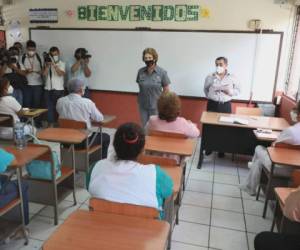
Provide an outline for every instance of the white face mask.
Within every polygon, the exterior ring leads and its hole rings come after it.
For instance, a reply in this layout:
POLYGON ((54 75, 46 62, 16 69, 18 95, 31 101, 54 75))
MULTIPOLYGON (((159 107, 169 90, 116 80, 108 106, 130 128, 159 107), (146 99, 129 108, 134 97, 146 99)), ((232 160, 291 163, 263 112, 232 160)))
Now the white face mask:
POLYGON ((59 56, 56 55, 54 56, 53 57, 54 62, 58 62, 59 60, 59 56))
POLYGON ((221 66, 217 66, 216 69, 217 74, 220 74, 224 73, 225 69, 221 66))
POLYGON ((8 87, 7 94, 9 94, 9 95, 13 93, 14 89, 11 85, 8 87))
POLYGON ((31 55, 31 57, 35 55, 35 51, 29 51, 27 52, 30 57, 31 55))
POLYGON ((14 57, 18 63, 19 60, 19 57, 20 56, 16 55, 14 57))
POLYGON ((297 120, 298 116, 298 115, 296 111, 292 110, 290 113, 291 120, 296 123, 297 121, 298 123, 298 118, 297 120))

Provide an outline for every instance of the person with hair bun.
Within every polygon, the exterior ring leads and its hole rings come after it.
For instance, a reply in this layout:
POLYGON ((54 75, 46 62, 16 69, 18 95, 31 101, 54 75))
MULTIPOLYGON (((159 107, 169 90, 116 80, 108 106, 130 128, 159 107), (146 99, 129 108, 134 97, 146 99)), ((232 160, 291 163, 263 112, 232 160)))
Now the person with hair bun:
POLYGON ((169 78, 166 71, 162 68, 157 65, 158 55, 155 49, 151 48, 146 48, 143 52, 143 56, 142 58, 146 66, 141 68, 138 72, 136 81, 139 87, 138 100, 140 116, 141 116, 142 125, 145 126, 151 115, 157 115, 157 101, 162 92, 165 92, 169 90, 170 79, 169 78))
POLYGON ((172 194, 173 184, 172 180, 160 167, 153 164, 144 165, 137 162, 137 158, 143 151, 145 143, 145 135, 143 130, 139 125, 132 123, 125 123, 118 128, 115 134, 113 144, 116 156, 97 162, 92 171, 89 186, 89 191, 92 197, 99 198, 115 202, 146 206, 155 208, 159 210, 162 210, 163 201, 172 194))

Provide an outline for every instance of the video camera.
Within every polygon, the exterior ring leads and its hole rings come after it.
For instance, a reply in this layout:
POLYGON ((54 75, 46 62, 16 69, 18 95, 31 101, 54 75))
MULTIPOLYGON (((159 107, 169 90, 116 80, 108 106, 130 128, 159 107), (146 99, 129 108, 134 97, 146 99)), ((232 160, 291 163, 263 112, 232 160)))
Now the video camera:
POLYGON ((92 57, 85 48, 79 48, 77 49, 76 49, 75 53, 75 57, 77 60, 84 59, 88 59, 92 57))
POLYGON ((1 66, 8 65, 12 64, 17 63, 17 59, 15 57, 14 53, 11 51, 9 51, 3 48, 3 49, 0 50, 0 64, 1 66))
POLYGON ((52 56, 48 53, 47 52, 43 52, 43 56, 45 64, 46 63, 50 63, 54 60, 52 60, 52 56))

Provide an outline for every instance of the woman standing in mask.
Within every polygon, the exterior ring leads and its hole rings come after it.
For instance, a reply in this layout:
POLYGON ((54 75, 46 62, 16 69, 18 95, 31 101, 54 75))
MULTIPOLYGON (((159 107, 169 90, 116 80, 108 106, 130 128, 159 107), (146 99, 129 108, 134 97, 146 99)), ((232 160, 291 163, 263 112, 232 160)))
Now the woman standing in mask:
POLYGON ((169 89, 170 80, 165 70, 157 65, 158 55, 155 49, 151 48, 146 48, 143 52, 143 61, 145 62, 146 66, 142 68, 138 71, 136 82, 138 83, 139 87, 138 101, 139 107, 140 116, 141 116, 142 125, 145 126, 151 115, 157 115, 157 101, 162 92, 168 91, 169 89))
POLYGON ((64 83, 65 67, 65 63, 60 60, 60 50, 56 47, 51 47, 48 54, 45 54, 44 57, 45 64, 43 69, 42 74, 45 78, 45 98, 46 104, 48 111, 48 126, 53 126, 57 120, 56 105, 58 99, 64 95, 64 83))
MULTIPOLYGON (((259 184, 262 167, 266 167, 270 171, 272 163, 266 148, 260 145, 255 148, 255 153, 253 157, 251 162, 248 162, 248 166, 250 170, 246 179, 244 183, 239 187, 245 191, 250 195, 255 195, 259 184)), ((298 102, 297 107, 291 111, 291 119, 294 125, 287 128, 280 133, 277 139, 274 143, 283 143, 293 145, 300 145, 300 102, 298 102)), ((294 168, 289 168, 286 166, 280 167, 280 165, 276 165, 274 172, 275 175, 289 177, 294 170, 294 168)))

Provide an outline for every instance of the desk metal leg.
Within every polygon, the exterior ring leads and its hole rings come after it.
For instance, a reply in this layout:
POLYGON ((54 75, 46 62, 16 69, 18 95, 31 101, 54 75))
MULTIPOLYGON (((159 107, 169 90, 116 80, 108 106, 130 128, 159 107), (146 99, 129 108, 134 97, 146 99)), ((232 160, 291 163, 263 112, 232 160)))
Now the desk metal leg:
POLYGON ((75 166, 75 147, 73 143, 71 146, 72 156, 72 160, 73 176, 73 195, 74 205, 77 205, 76 196, 75 178, 76 169, 75 166))
POLYGON ((276 201, 275 210, 274 211, 274 215, 271 227, 271 232, 275 231, 274 230, 275 225, 276 223, 276 219, 278 215, 279 211, 278 212, 279 208, 279 203, 280 202, 276 201))
POLYGON ((266 194, 264 206, 263 213, 263 218, 267 217, 266 216, 267 209, 269 198, 271 192, 272 186, 272 181, 274 168, 274 164, 272 163, 269 175, 269 178, 268 183, 266 189, 266 194))
POLYGON ((17 175, 18 186, 20 199, 21 201, 20 207, 21 207, 22 226, 22 230, 25 238, 25 245, 27 245, 29 240, 28 239, 28 235, 25 227, 25 223, 24 206, 23 199, 22 184, 22 180, 21 171, 19 167, 16 171, 17 175))
POLYGON ((102 159, 102 153, 103 147, 103 143, 102 138, 103 140, 102 131, 102 124, 100 127, 100 138, 101 146, 100 155, 100 159, 102 159))
POLYGON ((204 154, 203 153, 204 149, 203 144, 203 139, 202 137, 200 148, 199 159, 197 167, 199 169, 201 169, 203 161, 204 154))

